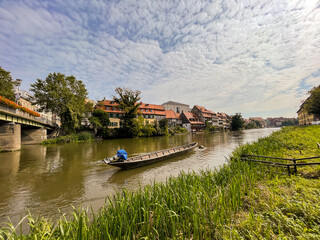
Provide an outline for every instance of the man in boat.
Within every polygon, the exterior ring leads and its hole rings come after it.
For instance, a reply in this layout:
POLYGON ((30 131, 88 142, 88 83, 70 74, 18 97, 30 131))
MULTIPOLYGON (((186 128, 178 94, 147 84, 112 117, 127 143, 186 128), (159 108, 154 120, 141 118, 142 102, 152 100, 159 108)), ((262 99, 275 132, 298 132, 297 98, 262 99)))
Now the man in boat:
POLYGON ((121 149, 117 151, 117 155, 113 157, 113 161, 117 161, 122 162, 125 160, 127 160, 128 154, 127 156, 127 152, 123 149, 121 149))

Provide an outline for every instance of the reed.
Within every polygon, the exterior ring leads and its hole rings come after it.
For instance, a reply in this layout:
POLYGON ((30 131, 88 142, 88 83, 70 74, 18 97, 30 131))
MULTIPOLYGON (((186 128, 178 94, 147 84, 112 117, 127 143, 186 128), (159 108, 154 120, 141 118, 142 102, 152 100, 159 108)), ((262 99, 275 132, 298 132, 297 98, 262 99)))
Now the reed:
POLYGON ((320 184, 319 179, 308 179, 298 176, 280 175, 273 170, 260 165, 239 161, 240 154, 251 154, 268 155, 283 157, 320 154, 318 149, 314 146, 314 139, 319 139, 320 127, 311 127, 309 128, 286 128, 254 143, 240 146, 233 152, 230 162, 217 169, 197 172, 181 172, 177 178, 169 177, 164 183, 154 183, 145 187, 140 187, 135 191, 122 190, 107 198, 105 204, 98 213, 78 208, 68 217, 62 213, 59 221, 53 221, 43 218, 33 218, 30 213, 28 217, 30 229, 28 234, 20 234, 19 227, 15 227, 9 224, 7 228, 0 229, 0 239, 236 239, 243 238, 248 239, 257 238, 275 239, 275 237, 291 239, 317 239, 320 235, 320 210, 319 206, 320 184))

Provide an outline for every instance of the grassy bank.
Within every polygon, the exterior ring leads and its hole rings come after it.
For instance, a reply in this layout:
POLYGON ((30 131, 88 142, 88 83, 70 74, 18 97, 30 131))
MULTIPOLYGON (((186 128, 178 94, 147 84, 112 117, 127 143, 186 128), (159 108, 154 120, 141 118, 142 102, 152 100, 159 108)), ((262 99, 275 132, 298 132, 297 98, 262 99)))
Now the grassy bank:
POLYGON ((13 226, 0 230, 0 239, 14 238, 29 239, 151 239, 257 239, 265 238, 270 239, 280 238, 293 239, 318 239, 320 235, 320 210, 319 206, 320 194, 319 168, 315 167, 298 170, 301 175, 291 176, 275 173, 272 168, 268 168, 255 164, 250 164, 237 160, 241 154, 254 154, 284 157, 300 157, 320 155, 320 150, 316 148, 316 143, 320 138, 320 127, 313 126, 305 128, 292 127, 284 129, 254 143, 242 146, 234 151, 231 162, 217 170, 205 170, 199 173, 182 173, 176 178, 168 178, 165 183, 156 183, 131 192, 125 190, 106 200, 106 204, 98 213, 92 214, 88 211, 82 210, 77 210, 68 218, 63 215, 58 223, 42 218, 36 220, 29 216, 30 234, 19 236, 13 226))
POLYGON ((64 136, 60 136, 56 138, 43 141, 41 144, 45 145, 54 144, 58 144, 75 142, 90 141, 94 140, 93 134, 92 134, 88 132, 79 132, 81 133, 77 133, 64 136))

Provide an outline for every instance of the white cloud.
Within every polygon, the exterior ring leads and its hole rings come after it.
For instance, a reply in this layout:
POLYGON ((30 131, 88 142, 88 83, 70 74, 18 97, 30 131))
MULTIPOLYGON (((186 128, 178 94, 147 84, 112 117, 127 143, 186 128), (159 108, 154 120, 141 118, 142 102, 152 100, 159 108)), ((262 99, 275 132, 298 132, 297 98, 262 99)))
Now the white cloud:
POLYGON ((198 1, 180 1, 176 2, 158 1, 135 1, 108 2, 98 1, 37 1, 1 1, 0 6, 0 24, 2 31, 0 35, 0 65, 11 72, 13 76, 24 80, 23 85, 26 89, 37 78, 44 78, 51 72, 57 71, 74 75, 85 82, 91 98, 95 99, 110 98, 118 86, 142 90, 142 101, 161 104, 169 99, 187 103, 191 105, 197 104, 216 111, 224 111, 228 113, 240 112, 244 115, 258 113, 265 117, 281 113, 294 116, 306 87, 319 84, 319 76, 312 76, 320 70, 320 10, 318 1, 259 1, 216 1, 209 3, 198 1))

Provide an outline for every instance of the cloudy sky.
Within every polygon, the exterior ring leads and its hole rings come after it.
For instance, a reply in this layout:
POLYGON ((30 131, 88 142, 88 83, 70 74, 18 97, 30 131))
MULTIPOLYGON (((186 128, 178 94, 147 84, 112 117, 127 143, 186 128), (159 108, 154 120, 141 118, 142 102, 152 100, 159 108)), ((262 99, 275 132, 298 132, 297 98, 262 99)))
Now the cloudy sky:
POLYGON ((155 104, 161 104, 170 100, 193 105, 201 105, 214 111, 232 114, 239 111, 245 117, 255 116, 270 117, 282 116, 295 117, 301 101, 307 97, 306 93, 314 86, 320 84, 320 1, 314 0, 297 1, 293 0, 250 0, 177 1, 125 0, 121 1, 93 0, 88 1, 78 0, 38 0, 0 0, 0 66, 10 72, 13 78, 23 79, 22 89, 28 90, 30 86, 37 78, 44 79, 50 72, 59 72, 69 75, 73 75, 85 83, 91 99, 98 100, 105 98, 111 99, 116 87, 124 87, 141 91, 142 101, 155 104))

